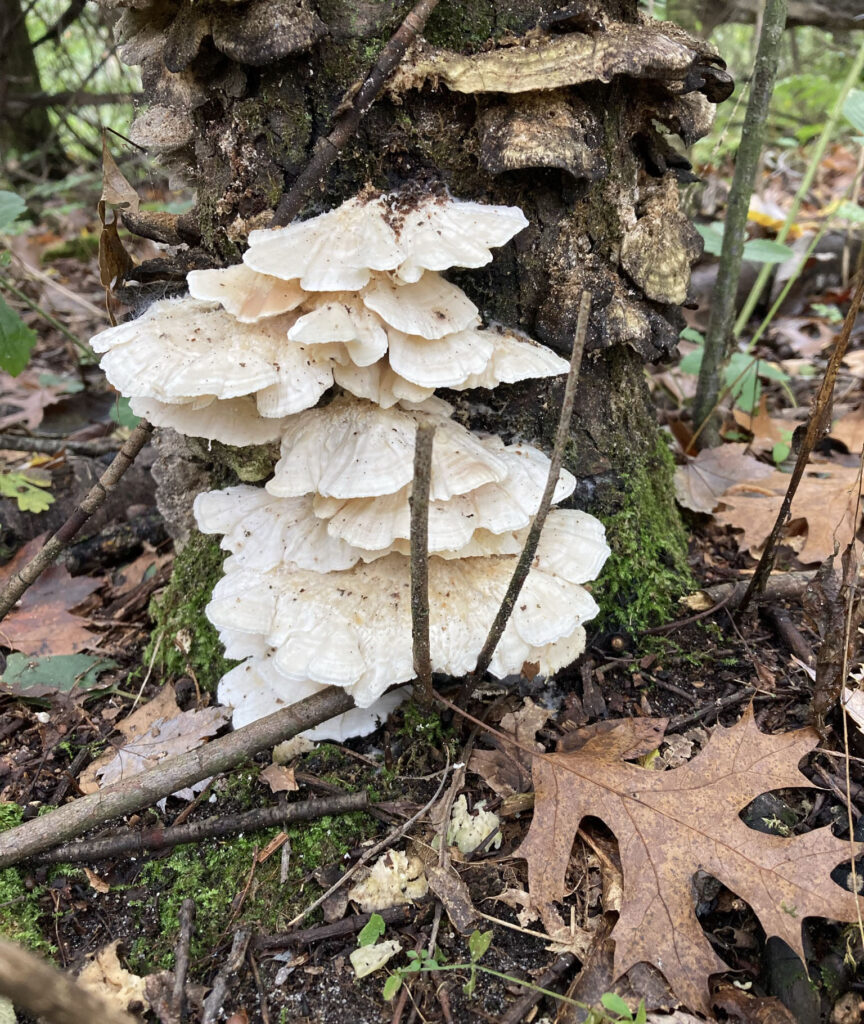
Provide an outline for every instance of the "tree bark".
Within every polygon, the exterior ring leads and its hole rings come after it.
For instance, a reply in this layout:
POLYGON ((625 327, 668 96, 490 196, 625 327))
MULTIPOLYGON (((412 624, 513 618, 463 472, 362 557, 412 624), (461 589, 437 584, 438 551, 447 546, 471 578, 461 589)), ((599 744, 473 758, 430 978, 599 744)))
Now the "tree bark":
MULTIPOLYGON (((531 224, 484 269, 451 273, 489 320, 520 328, 566 355, 572 347, 580 296, 587 289, 593 298, 585 361, 565 464, 580 480, 574 502, 607 522, 613 555, 596 590, 609 620, 637 626, 662 617, 688 581, 685 541, 671 493, 671 458, 659 433, 644 377, 644 363, 665 360, 675 351, 691 264, 702 246, 678 205, 678 179, 690 180, 689 164, 655 129, 663 121, 689 144, 711 126, 711 99, 724 98, 730 88, 719 58, 704 43, 638 15, 636 0, 588 0, 559 12, 558 0, 441 0, 423 34, 323 181, 308 197, 303 215, 321 212, 370 185, 383 191, 414 183, 442 182, 456 197, 521 206, 531 224), (487 89, 484 69, 472 73, 481 84, 459 92, 458 56, 502 62, 496 74, 511 79, 487 89), (539 85, 526 92, 520 81, 529 71, 508 65, 547 47, 570 55, 547 60, 539 85), (423 72, 430 59, 448 67, 423 72)), ((132 127, 132 138, 194 178, 198 190, 197 231, 189 236, 214 263, 237 262, 247 230, 267 224, 280 197, 304 168, 317 141, 327 135, 340 102, 365 76, 412 4, 403 0, 253 0, 248 5, 184 2, 178 10, 156 0, 148 8, 126 11, 119 25, 125 60, 142 63, 144 90, 161 112, 146 111, 132 127), (164 47, 154 56, 152 28, 164 32, 164 47)), ((473 427, 551 445, 564 382, 553 380, 498 387, 494 392, 445 395, 473 427)))

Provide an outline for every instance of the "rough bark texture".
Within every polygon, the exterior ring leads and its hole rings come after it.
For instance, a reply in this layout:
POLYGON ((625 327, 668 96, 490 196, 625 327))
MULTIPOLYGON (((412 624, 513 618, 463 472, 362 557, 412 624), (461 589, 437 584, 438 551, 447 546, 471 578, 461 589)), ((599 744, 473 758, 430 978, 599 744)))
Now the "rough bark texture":
MULTIPOLYGON (((531 224, 488 268, 451 274, 488 320, 518 327, 565 354, 570 351, 581 292, 591 290, 592 312, 567 465, 581 481, 574 501, 607 521, 614 555, 600 588, 610 619, 633 623, 661 615, 687 581, 684 540, 670 494, 670 458, 658 435, 643 372, 644 362, 666 359, 675 349, 691 265, 702 245, 678 207, 678 180, 689 180, 689 164, 655 128, 658 121, 690 143, 710 127, 713 101, 725 98, 731 86, 715 53, 671 25, 640 21, 635 0, 598 0, 562 7, 552 0, 441 0, 420 40, 305 208, 308 215, 329 208, 368 185, 385 191, 411 182, 444 183, 456 197, 519 205, 531 224)), ((237 3, 195 0, 102 0, 108 6, 125 6, 118 23, 126 61, 142 64, 144 84, 153 104, 134 123, 131 136, 159 160, 191 176, 198 188, 198 210, 175 225, 191 250, 178 254, 175 267, 238 261, 248 229, 266 225, 280 196, 307 162, 316 140, 326 135, 343 95, 361 81, 412 4, 396 0, 254 0, 237 3)), ((550 444, 563 384, 554 380, 456 396, 459 414, 474 427, 550 444)))

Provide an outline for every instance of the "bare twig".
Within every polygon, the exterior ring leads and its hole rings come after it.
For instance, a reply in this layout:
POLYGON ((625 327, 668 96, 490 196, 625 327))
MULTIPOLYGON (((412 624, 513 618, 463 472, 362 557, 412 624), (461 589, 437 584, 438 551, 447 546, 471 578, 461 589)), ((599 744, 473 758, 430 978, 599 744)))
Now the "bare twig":
MULTIPOLYGON (((297 916, 288 923, 287 927, 290 928, 299 923, 310 913, 322 904, 359 870, 364 865, 399 840, 416 821, 420 820, 434 804, 442 792, 447 776, 446 772, 442 777, 438 787, 432 798, 413 815, 402 824, 391 831, 386 837, 363 854, 352 867, 343 874, 340 879, 297 916)), ((448 768, 450 767, 448 754, 448 768)))
MULTIPOLYGON (((360 931, 372 917, 371 913, 347 916, 330 924, 320 925, 284 934, 258 936, 255 941, 255 949, 263 951, 306 945, 312 945, 327 940, 346 937, 360 931)), ((410 905, 401 905, 378 911, 386 924, 398 927, 416 922, 417 908, 410 905)))
POLYGON ((840 365, 847 351, 852 331, 864 297, 864 272, 861 272, 844 323, 829 361, 806 428, 786 493, 781 504, 780 510, 757 567, 739 607, 739 615, 744 611, 753 597, 762 591, 772 571, 782 532, 789 519, 792 502, 814 447, 821 436, 830 412, 832 395, 840 365))
POLYGON ((121 834, 63 845, 34 859, 39 864, 88 861, 93 861, 149 851, 160 851, 185 843, 223 836, 238 832, 250 832, 290 822, 311 820, 330 815, 337 815, 365 809, 368 805, 368 791, 363 791, 320 799, 255 808, 250 811, 205 819, 195 823, 149 829, 144 831, 126 831, 121 834))
POLYGON ((186 898, 182 903, 178 917, 180 928, 175 957, 174 982, 171 999, 171 1007, 178 1020, 184 1019, 186 1007, 186 982, 189 966, 191 941, 196 913, 196 907, 194 901, 190 898, 186 898))
POLYGON ((430 619, 428 585, 429 554, 428 549, 429 496, 431 483, 432 458, 435 424, 420 422, 416 430, 412 491, 410 498, 410 570, 413 655, 414 671, 419 685, 417 694, 422 703, 427 707, 432 705, 432 672, 429 629, 430 619))
POLYGON ((0 433, 0 450, 57 454, 64 452, 77 455, 96 457, 119 450, 122 446, 121 442, 109 437, 85 441, 61 440, 36 436, 0 433))
POLYGON ((378 96, 387 79, 402 59, 408 47, 422 31, 429 16, 437 5, 438 0, 418 0, 398 29, 380 53, 377 61, 346 110, 337 113, 333 130, 326 138, 319 139, 309 162, 295 180, 290 190, 280 199, 271 227, 286 225, 298 214, 311 187, 322 180, 328 169, 336 159, 344 146, 355 134, 363 117, 378 96))
POLYGON ((553 963, 535 982, 536 988, 532 987, 510 1007, 506 1014, 500 1019, 500 1024, 520 1024, 532 1009, 545 994, 540 989, 548 989, 560 979, 569 970, 577 963, 576 957, 570 953, 561 953, 553 963))
POLYGON ((4 618, 27 590, 56 559, 63 549, 69 545, 86 521, 104 502, 149 439, 153 428, 147 421, 141 420, 107 469, 67 520, 30 561, 18 572, 13 574, 0 594, 0 622, 4 618))
MULTIPOLYGON (((697 595, 715 602, 714 606, 689 617, 664 626, 642 631, 647 634, 665 632, 725 608, 734 611, 739 607, 749 585, 749 579, 736 582, 727 582, 713 585, 698 591, 697 595)), ((762 593, 756 598, 760 601, 774 600, 793 600, 801 597, 807 586, 815 577, 816 570, 786 572, 772 577, 768 580, 762 593)))
POLYGON ((213 982, 211 991, 205 1000, 203 1008, 202 1024, 212 1024, 218 1017, 228 990, 228 986, 231 979, 239 970, 244 961, 251 936, 251 930, 247 928, 239 928, 234 934, 231 951, 213 982))
POLYGON ((230 770, 256 754, 352 708, 354 700, 340 687, 328 687, 318 693, 191 751, 167 758, 154 767, 124 782, 118 783, 67 804, 43 816, 35 818, 0 834, 0 869, 32 857, 115 817, 135 812, 174 792, 216 774, 230 770))
POLYGON ((479 679, 488 668, 528 574, 537 549, 542 529, 551 505, 560 474, 565 446, 568 438, 581 362, 586 336, 591 304, 590 292, 584 291, 581 298, 572 352, 546 484, 539 506, 500 608, 493 622, 472 676, 473 680, 479 679))
POLYGON ((0 994, 10 1000, 17 1009, 51 1024, 113 1024, 136 1024, 131 1016, 113 1008, 94 992, 84 988, 72 978, 33 954, 10 942, 0 940, 0 994))

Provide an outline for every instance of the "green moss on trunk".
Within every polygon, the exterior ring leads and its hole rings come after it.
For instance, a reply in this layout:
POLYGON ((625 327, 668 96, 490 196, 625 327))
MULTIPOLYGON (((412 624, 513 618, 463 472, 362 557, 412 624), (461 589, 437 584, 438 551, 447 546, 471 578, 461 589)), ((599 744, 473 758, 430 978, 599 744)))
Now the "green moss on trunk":
POLYGON ((235 664, 224 657, 223 647, 216 630, 205 617, 204 610, 212 595, 213 588, 222 575, 222 565, 225 555, 216 540, 195 532, 175 561, 171 581, 162 594, 151 603, 150 612, 154 625, 150 643, 144 655, 144 665, 154 664, 165 676, 174 677, 192 673, 202 688, 212 690, 221 676, 235 664))

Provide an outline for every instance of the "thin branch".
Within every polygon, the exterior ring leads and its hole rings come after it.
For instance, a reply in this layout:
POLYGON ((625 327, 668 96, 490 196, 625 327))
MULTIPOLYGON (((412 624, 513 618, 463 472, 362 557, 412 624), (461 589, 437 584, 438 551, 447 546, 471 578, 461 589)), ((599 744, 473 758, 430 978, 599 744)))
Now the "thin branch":
POLYGON ((202 1024, 211 1024, 218 1018, 228 991, 228 986, 232 977, 238 973, 246 956, 246 952, 251 938, 251 929, 242 926, 234 934, 231 950, 213 982, 211 990, 204 1002, 202 1020, 202 1024))
POLYGON ((164 759, 154 767, 124 782, 117 783, 0 833, 0 869, 34 856, 113 818, 132 813, 151 805, 163 797, 218 773, 229 771, 260 752, 351 709, 355 703, 342 687, 327 687, 322 691, 191 751, 164 759))
POLYGON ((388 78, 402 59, 408 47, 422 31, 429 16, 437 5, 438 0, 419 0, 380 53, 377 61, 345 111, 337 111, 333 131, 325 138, 319 139, 309 162, 295 180, 290 190, 279 203, 270 227, 285 226, 297 216, 311 187, 320 182, 345 145, 355 134, 363 117, 378 96, 388 78))
POLYGON ((12 94, 6 97, 6 107, 10 113, 22 113, 31 108, 58 107, 66 109, 132 103, 142 99, 144 94, 136 92, 120 91, 100 93, 89 92, 85 90, 68 90, 55 93, 12 94))
POLYGON ((174 982, 171 999, 171 1009, 178 1021, 184 1020, 186 1005, 186 980, 188 975, 190 955, 190 947, 196 913, 196 906, 192 898, 186 898, 182 903, 178 917, 179 925, 179 936, 176 948, 174 975, 174 982))
POLYGON ((112 1007, 98 994, 80 985, 72 978, 32 953, 8 941, 0 940, 0 995, 5 996, 20 1011, 53 1024, 112 1024, 135 1024, 133 1017, 112 1007))
POLYGON ((410 498, 410 568, 413 660, 414 670, 419 686, 419 698, 424 705, 432 706, 432 670, 430 648, 430 618, 428 584, 429 555, 428 542, 429 499, 431 483, 433 446, 435 430, 435 424, 420 422, 416 430, 412 490, 410 498))
POLYGON ((119 450, 122 446, 120 442, 110 437, 84 441, 64 440, 34 436, 5 433, 0 433, 0 450, 57 454, 65 452, 72 454, 96 457, 119 450))
POLYGON ((743 613, 753 597, 763 590, 773 568, 783 529, 789 520, 792 502, 814 447, 819 440, 830 416, 833 392, 840 365, 847 351, 852 331, 864 297, 864 271, 859 271, 859 280, 834 349, 830 358, 800 445, 796 462, 774 526, 768 539, 756 570, 739 606, 738 614, 743 613))
POLYGON ((220 837, 239 832, 251 832, 291 822, 312 820, 329 815, 337 815, 365 809, 369 804, 368 791, 363 791, 320 799, 255 808, 250 811, 205 819, 194 823, 136 831, 126 831, 118 835, 66 844, 34 859, 37 864, 93 861, 152 851, 161 851, 182 844, 220 837))
MULTIPOLYGON (((343 938, 360 931, 372 917, 372 912, 346 917, 329 924, 319 925, 285 934, 262 935, 256 936, 255 947, 257 951, 268 951, 292 946, 311 945, 336 938, 343 938)), ((386 923, 397 927, 414 923, 417 915, 416 907, 405 904, 377 911, 386 923)))
POLYGON ((721 368, 728 356, 735 316, 736 295, 744 247, 744 239, 751 196, 761 154, 764 130, 774 86, 786 19, 787 0, 767 0, 759 40, 750 95, 728 200, 722 247, 716 283, 712 296, 709 324, 706 334, 692 419, 696 426, 705 430, 704 440, 709 447, 720 442, 716 425, 708 420, 712 417, 720 387, 721 368))
POLYGON ((52 26, 40 37, 31 43, 32 50, 49 41, 59 41, 63 31, 77 20, 85 6, 87 0, 71 0, 65 11, 61 14, 52 26))
POLYGON ((504 598, 492 625, 472 676, 473 680, 478 680, 488 668, 528 574, 538 546, 542 529, 549 511, 558 482, 563 459, 564 450, 569 434, 577 386, 586 337, 591 305, 590 292, 584 291, 581 298, 569 370, 565 387, 546 485, 537 511, 504 598))
POLYGON ((27 590, 56 559, 71 542, 87 520, 102 505, 149 439, 153 428, 147 421, 141 420, 107 469, 66 521, 33 558, 18 572, 12 575, 0 595, 0 622, 5 617, 27 590))

